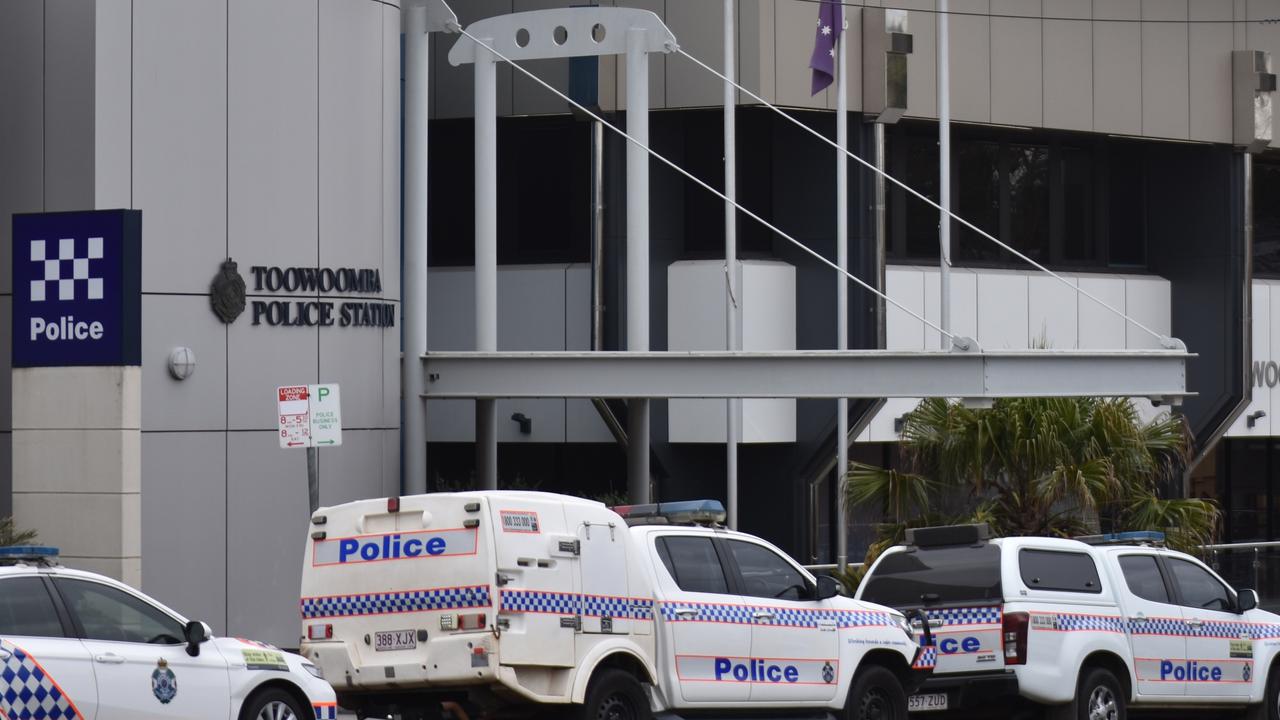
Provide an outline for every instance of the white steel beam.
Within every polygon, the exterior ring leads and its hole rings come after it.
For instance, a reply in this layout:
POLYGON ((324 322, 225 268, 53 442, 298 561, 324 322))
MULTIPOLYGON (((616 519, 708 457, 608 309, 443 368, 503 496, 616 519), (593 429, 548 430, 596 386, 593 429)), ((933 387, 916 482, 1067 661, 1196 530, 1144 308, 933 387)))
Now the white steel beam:
POLYGON ((1111 396, 1145 397, 1164 403, 1176 403, 1187 396, 1185 362, 1192 355, 1183 350, 1063 351, 1059 350, 915 352, 873 350, 815 351, 781 352, 503 352, 499 353, 431 352, 423 357, 427 398, 563 397, 568 398, 803 398, 953 397, 960 398, 1111 396))

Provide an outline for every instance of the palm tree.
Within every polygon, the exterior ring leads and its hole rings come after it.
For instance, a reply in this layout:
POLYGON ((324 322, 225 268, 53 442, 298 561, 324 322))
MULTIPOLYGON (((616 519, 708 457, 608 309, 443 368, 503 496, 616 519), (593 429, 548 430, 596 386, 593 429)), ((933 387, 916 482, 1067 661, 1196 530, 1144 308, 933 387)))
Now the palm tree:
POLYGON ((13 519, 10 517, 2 517, 0 520, 0 547, 22 545, 30 544, 36 540, 37 534, 35 531, 20 531, 16 529, 13 519))
POLYGON ((854 463, 848 471, 846 506, 875 506, 886 518, 879 547, 898 541, 906 527, 958 521, 986 521, 997 535, 1072 536, 1100 530, 1162 530, 1170 546, 1188 550, 1213 540, 1220 512, 1212 501, 1159 498, 1158 486, 1180 475, 1188 460, 1189 438, 1182 417, 1168 415, 1143 424, 1130 400, 1111 398, 1017 398, 996 400, 990 409, 973 409, 943 398, 926 399, 904 419, 901 448, 907 472, 854 463), (946 501, 963 506, 959 513, 944 517, 938 510, 946 501))

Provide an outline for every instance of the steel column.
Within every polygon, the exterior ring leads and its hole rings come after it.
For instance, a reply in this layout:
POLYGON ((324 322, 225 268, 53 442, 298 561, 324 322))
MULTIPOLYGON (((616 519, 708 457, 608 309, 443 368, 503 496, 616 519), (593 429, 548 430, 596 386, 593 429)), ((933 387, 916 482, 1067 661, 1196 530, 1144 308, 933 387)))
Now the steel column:
MULTIPOLYGON (((494 353, 497 349, 497 147, 496 58, 485 47, 477 47, 475 55, 474 70, 475 88, 474 136, 475 167, 474 184, 475 206, 475 326, 477 351, 494 353)), ((476 403, 476 424, 477 478, 480 489, 497 489, 497 422, 495 400, 479 398, 476 403)), ((492 40, 485 38, 485 44, 491 44, 492 40)))
MULTIPOLYGON (((940 156, 939 201, 941 208, 939 220, 940 258, 940 309, 939 324, 944 332, 951 333, 950 303, 951 299, 951 242, 950 238, 951 180, 950 163, 951 157, 950 124, 949 41, 949 15, 948 0, 938 0, 937 95, 939 118, 939 150, 940 156)), ((942 349, 949 349, 951 341, 945 334, 939 334, 942 349)))
MULTIPOLYGON (((646 150, 649 140, 648 56, 646 50, 646 33, 641 28, 628 29, 626 60, 627 104, 626 113, 627 131, 640 145, 628 143, 626 157, 627 193, 627 302, 627 349, 633 352, 647 352, 649 348, 649 158, 646 150)), ((650 499, 650 400, 646 397, 630 397, 628 404, 628 496, 633 503, 647 503, 650 499)))
MULTIPOLYGON (((736 90, 731 81, 735 76, 735 23, 734 0, 724 0, 724 61, 725 75, 730 80, 724 83, 724 191, 726 196, 725 215, 726 351, 740 350, 738 326, 740 311, 736 300, 738 293, 734 286, 737 278, 736 210, 736 90)), ((735 530, 738 525, 738 449, 741 421, 741 399, 731 398, 726 401, 726 490, 728 527, 735 530)))
POLYGON ((403 393, 403 436, 404 452, 403 493, 418 494, 426 491, 426 408, 422 397, 424 380, 418 359, 427 351, 428 166, 429 72, 430 48, 426 5, 412 4, 405 8, 404 174, 403 300, 402 304, 403 346, 401 373, 403 393))
MULTIPOLYGON (((835 80, 837 88, 837 110, 836 117, 837 139, 837 219, 836 227, 837 263, 842 273, 837 274, 837 349, 842 351, 848 349, 848 281, 842 272, 848 270, 848 161, 846 153, 848 146, 848 110, 846 73, 847 41, 843 31, 848 26, 845 22, 837 46, 837 60, 835 70, 835 80)), ((837 398, 837 447, 836 480, 837 495, 836 562, 842 569, 847 561, 847 515, 844 504, 845 481, 848 465, 848 398, 837 398)))

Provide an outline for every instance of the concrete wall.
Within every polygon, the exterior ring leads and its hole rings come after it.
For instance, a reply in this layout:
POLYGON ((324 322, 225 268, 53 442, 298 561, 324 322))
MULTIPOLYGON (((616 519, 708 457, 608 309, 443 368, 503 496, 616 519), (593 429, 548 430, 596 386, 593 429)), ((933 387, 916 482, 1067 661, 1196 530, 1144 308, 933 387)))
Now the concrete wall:
MULTIPOLYGON (((0 398, 0 513, 9 505, 9 237, 12 212, 132 206, 143 211, 143 357, 141 373, 141 574, 143 590, 222 632, 297 645, 297 596, 308 513, 304 454, 276 447, 274 389, 279 384, 338 382, 343 388, 344 445, 319 454, 322 504, 399 492, 399 319, 395 328, 254 326, 248 313, 226 326, 210 311, 209 284, 228 255, 236 259, 253 292, 250 265, 379 269, 384 290, 375 296, 329 298, 385 301, 399 307, 400 12, 397 0, 187 0, 19 0, 0 4, 0 158, 0 398), (178 345, 195 350, 195 375, 180 383, 169 376, 165 358, 178 345)), ((64 442, 66 452, 88 456, 86 447, 64 442)), ((19 525, 40 525, 38 515, 18 516, 19 525)))
MULTIPOLYGON (((1277 16, 1275 0, 955 0, 951 25, 952 111, 954 120, 1215 142, 1231 141, 1230 50, 1268 50, 1280 64, 1280 24, 1256 21, 1277 16)), ((741 0, 738 4, 737 46, 740 82, 773 103, 790 107, 834 109, 835 97, 830 89, 811 97, 809 63, 818 5, 801 0, 741 0)), ((662 16, 685 50, 714 68, 722 67, 723 38, 720 3, 683 0, 603 0, 601 4, 646 8, 662 16)), ((934 0, 866 0, 868 5, 909 9, 915 53, 909 58, 909 117, 936 118, 936 20, 934 0)), ((714 106, 722 102, 720 81, 677 54, 651 59, 650 94, 653 108, 714 106)), ((444 57, 453 40, 445 38, 435 52, 435 106, 438 117, 469 117, 472 108, 471 69, 449 67, 444 57)), ((565 103, 524 77, 499 66, 499 113, 514 115, 565 112, 565 103)), ((502 13, 563 6, 554 0, 476 0, 456 5, 462 24, 502 13)), ((853 9, 848 16, 851 64, 850 110, 861 110, 861 15, 853 9)), ((601 64, 601 104, 608 109, 625 109, 623 67, 608 57, 601 64)), ((567 89, 567 62, 542 60, 527 67, 558 88, 567 89)), ((1277 113, 1273 147, 1280 147, 1280 117, 1277 113)))
MULTIPOLYGON (((1155 338, 1058 280, 1033 272, 955 268, 952 275, 951 327, 958 334, 976 339, 983 349, 1025 349, 1044 345, 1056 349, 1152 349, 1161 347, 1155 338)), ((1170 282, 1158 276, 1069 273, 1064 275, 1071 283, 1161 333, 1170 333, 1171 322, 1170 282)), ((934 323, 938 323, 940 286, 937 267, 891 266, 886 271, 887 294, 902 305, 934 323)), ((940 335, 902 310, 889 305, 886 315, 886 348, 890 350, 926 350, 940 347, 940 335)), ((859 438, 859 442, 897 442, 892 421, 917 406, 918 399, 890 398, 859 438)), ((1146 418, 1156 414, 1150 403, 1134 401, 1146 418)))

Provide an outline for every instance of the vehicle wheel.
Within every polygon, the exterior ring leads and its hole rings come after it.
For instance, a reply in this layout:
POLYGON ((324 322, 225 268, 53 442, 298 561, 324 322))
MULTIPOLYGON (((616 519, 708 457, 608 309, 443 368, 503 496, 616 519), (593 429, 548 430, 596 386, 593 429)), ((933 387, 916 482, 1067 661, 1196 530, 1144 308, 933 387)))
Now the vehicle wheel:
POLYGON ((631 674, 617 669, 607 668, 602 670, 590 682, 579 717, 583 720, 650 720, 651 712, 648 700, 638 681, 631 674))
POLYGON ((885 667, 871 665, 859 670, 849 694, 845 709, 844 717, 848 720, 907 720, 907 703, 905 693, 898 678, 885 667))
POLYGON ((1075 716, 1076 720, 1126 720, 1127 714, 1126 701, 1120 683, 1110 671, 1100 668, 1092 668, 1085 671, 1078 687, 1075 703, 1076 709, 1075 716))
POLYGON ((240 714, 240 720, 307 720, 312 717, 310 709, 303 711, 298 702, 291 694, 279 689, 271 688, 253 694, 245 703, 240 714))
POLYGON ((1267 720, 1280 720, 1280 675, 1274 665, 1268 675, 1263 702, 1263 712, 1256 715, 1267 720))

